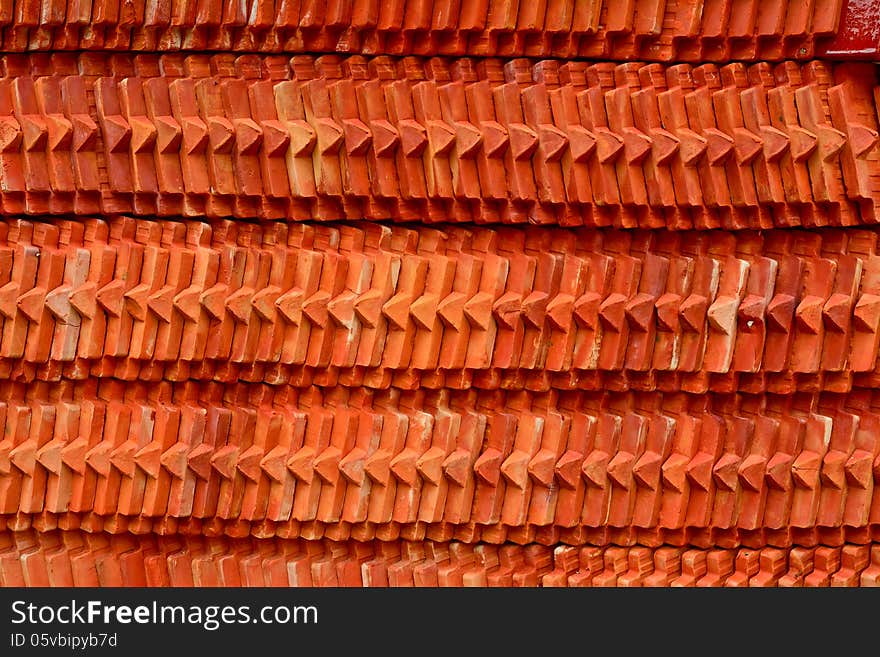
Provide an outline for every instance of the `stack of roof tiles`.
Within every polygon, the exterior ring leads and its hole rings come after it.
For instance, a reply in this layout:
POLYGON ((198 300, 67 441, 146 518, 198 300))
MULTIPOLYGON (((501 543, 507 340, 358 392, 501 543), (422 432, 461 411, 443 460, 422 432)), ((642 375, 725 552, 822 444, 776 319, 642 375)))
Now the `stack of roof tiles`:
POLYGON ((864 0, 614 0, 302 0, 123 2, 119 0, 11 0, 0 8, 0 569, 4 586, 878 586, 880 577, 880 242, 880 138, 878 134, 880 7, 864 0))

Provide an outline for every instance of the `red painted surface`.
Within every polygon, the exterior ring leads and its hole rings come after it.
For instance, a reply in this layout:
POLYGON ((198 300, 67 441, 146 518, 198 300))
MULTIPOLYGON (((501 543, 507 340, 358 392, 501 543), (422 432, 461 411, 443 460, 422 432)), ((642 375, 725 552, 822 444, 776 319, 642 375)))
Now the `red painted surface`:
POLYGON ((873 0, 847 0, 844 6, 837 32, 834 38, 826 45, 818 50, 817 55, 831 59, 850 59, 872 61, 880 60, 880 5, 873 0))

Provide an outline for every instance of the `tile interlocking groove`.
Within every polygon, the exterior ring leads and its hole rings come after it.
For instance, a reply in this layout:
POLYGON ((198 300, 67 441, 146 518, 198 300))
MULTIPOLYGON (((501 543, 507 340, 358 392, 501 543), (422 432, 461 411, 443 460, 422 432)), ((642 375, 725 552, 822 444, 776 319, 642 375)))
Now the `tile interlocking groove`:
POLYGON ((708 1, 644 0, 621 2, 609 0, 544 0, 533 2, 490 0, 463 2, 452 0, 338 0, 198 2, 192 0, 122 3, 118 0, 79 0, 69 6, 67 0, 7 0, 0 9, 1 51, 102 49, 128 51, 204 50, 286 52, 359 52, 375 54, 538 56, 701 61, 807 58, 847 48, 847 38, 838 44, 833 37, 863 15, 849 17, 845 7, 860 3, 837 0, 809 3, 786 0, 708 1))

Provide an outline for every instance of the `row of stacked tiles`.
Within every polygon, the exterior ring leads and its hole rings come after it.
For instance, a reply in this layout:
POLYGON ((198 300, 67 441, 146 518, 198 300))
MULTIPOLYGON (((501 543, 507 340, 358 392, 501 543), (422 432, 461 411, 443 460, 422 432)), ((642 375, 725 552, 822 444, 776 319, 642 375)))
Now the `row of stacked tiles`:
POLYGON ((396 541, 386 542, 198 539, 175 537, 108 537, 71 531, 36 534, 28 532, 0 533, 0 586, 267 587, 484 587, 488 586, 547 587, 877 587, 880 583, 880 544, 784 549, 709 549, 626 547, 591 548, 528 546, 396 541))
POLYGON ((235 2, 197 2, 190 0, 130 3, 113 0, 7 0, 0 9, 0 28, 5 28, 0 46, 5 51, 101 49, 162 51, 175 50, 215 50, 285 52, 358 52, 362 53, 582 57, 612 59, 703 60, 804 58, 840 50, 832 36, 854 21, 867 19, 855 10, 845 13, 846 0, 801 3, 788 0, 677 2, 670 0, 609 1, 542 0, 535 2, 484 0, 462 3, 451 0, 335 0, 321 1, 243 0, 235 2))
POLYGON ((261 539, 267 538, 344 541, 425 541, 523 545, 536 544, 546 546, 641 546, 654 548, 665 546, 732 549, 743 547, 754 549, 829 546, 839 547, 849 543, 861 545, 880 541, 880 522, 863 527, 823 527, 744 530, 739 528, 689 527, 676 529, 624 527, 589 527, 582 525, 566 529, 555 525, 509 527, 503 524, 483 525, 470 522, 464 524, 415 522, 361 523, 307 521, 291 520, 279 523, 270 520, 248 521, 238 519, 157 517, 101 516, 91 512, 58 514, 45 511, 38 514, 21 513, 0 514, 0 531, 21 532, 31 530, 42 533, 58 530, 69 531, 77 530, 90 534, 149 536, 175 536, 240 539, 250 537, 261 539))
POLYGON ((234 532, 311 534, 326 531, 392 535, 408 523, 416 533, 436 524, 439 532, 452 532, 567 530, 566 541, 591 541, 589 530, 658 533, 727 532, 729 541, 758 536, 760 540, 808 542, 821 530, 840 537, 847 528, 865 533, 880 523, 880 496, 874 496, 875 479, 880 476, 880 402, 873 390, 840 395, 685 395, 585 393, 369 392, 344 388, 302 390, 255 385, 129 384, 106 380, 97 385, 2 385, 0 460, 0 510, 17 529, 34 513, 43 526, 85 526, 142 532, 164 519, 243 522, 234 532))
POLYGON ((108 220, 33 222, 17 220, 0 221, 0 376, 19 381, 114 377, 125 380, 205 380, 411 388, 551 389, 787 392, 799 389, 840 391, 876 384, 880 321, 880 261, 875 230, 728 232, 675 232, 542 228, 387 227, 364 222, 341 225, 137 220, 118 216, 108 220))
POLYGON ((880 143, 874 98, 875 68, 868 64, 780 64, 675 66, 519 60, 468 60, 313 57, 206 56, 129 58, 120 56, 38 57, 6 55, 0 85, 0 210, 7 214, 84 214, 130 212, 141 215, 316 219, 359 218, 431 221, 531 223, 656 228, 762 228, 797 225, 849 225, 877 222, 880 196, 880 143))

